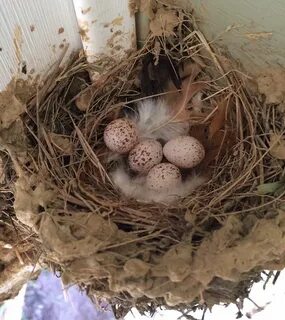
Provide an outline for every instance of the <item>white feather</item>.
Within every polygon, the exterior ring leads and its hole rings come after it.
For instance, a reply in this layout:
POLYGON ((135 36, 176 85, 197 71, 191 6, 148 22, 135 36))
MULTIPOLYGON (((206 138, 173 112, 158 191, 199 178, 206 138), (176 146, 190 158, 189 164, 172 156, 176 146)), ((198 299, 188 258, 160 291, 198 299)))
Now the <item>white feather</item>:
POLYGON ((171 108, 164 99, 160 99, 156 100, 152 99, 147 99, 138 103, 138 112, 134 120, 136 122, 140 137, 145 138, 161 139, 167 141, 178 136, 187 134, 189 130, 189 126, 188 122, 173 122, 173 116, 171 112, 171 108))
POLYGON ((115 185, 127 198, 134 199, 140 202, 145 202, 150 203, 152 202, 168 204, 178 200, 179 198, 186 197, 203 184, 208 180, 204 177, 195 175, 188 177, 186 181, 182 182, 175 188, 168 191, 164 191, 156 192, 147 188, 145 184, 146 178, 142 177, 131 178, 122 166, 116 168, 111 175, 115 185))
POLYGON ((113 182, 118 189, 128 198, 137 199, 139 199, 142 194, 144 193, 145 186, 145 177, 133 178, 130 177, 126 171, 123 166, 118 166, 111 174, 111 175, 113 182))

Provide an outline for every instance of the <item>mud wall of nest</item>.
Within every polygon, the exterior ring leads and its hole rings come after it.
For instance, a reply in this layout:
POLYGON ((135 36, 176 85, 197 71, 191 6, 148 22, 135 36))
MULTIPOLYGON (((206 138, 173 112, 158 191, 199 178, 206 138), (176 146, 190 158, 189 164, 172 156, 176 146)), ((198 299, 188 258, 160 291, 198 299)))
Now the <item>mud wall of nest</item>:
POLYGON ((285 218, 284 195, 284 140, 282 133, 284 114, 278 103, 271 103, 259 94, 250 92, 246 75, 231 66, 229 58, 220 57, 198 29, 191 13, 155 2, 153 7, 149 8, 152 34, 141 51, 133 53, 119 65, 111 68, 94 84, 88 78, 89 69, 98 69, 97 65, 89 66, 83 58, 75 57, 65 69, 55 72, 31 101, 21 101, 15 94, 11 95, 17 104, 17 114, 9 114, 10 105, 2 104, 5 112, 1 114, 1 144, 11 160, 16 173, 13 187, 15 216, 29 231, 40 239, 40 261, 60 273, 65 284, 79 284, 89 293, 107 297, 116 304, 130 308, 135 304, 146 305, 151 301, 156 301, 158 305, 178 306, 183 305, 194 306, 200 304, 208 307, 221 302, 228 303, 247 296, 253 281, 259 280, 259 273, 264 269, 279 270, 285 266, 285 218), (150 51, 158 61, 165 53, 185 67, 196 65, 202 70, 195 80, 208 86, 189 103, 191 134, 203 141, 207 155, 201 167, 209 178, 207 183, 190 195, 170 205, 149 203, 143 204, 125 197, 116 189, 108 172, 111 166, 103 140, 103 131, 107 124, 120 116, 124 107, 132 108, 138 100, 143 99, 139 75, 142 67, 141 59, 150 51))

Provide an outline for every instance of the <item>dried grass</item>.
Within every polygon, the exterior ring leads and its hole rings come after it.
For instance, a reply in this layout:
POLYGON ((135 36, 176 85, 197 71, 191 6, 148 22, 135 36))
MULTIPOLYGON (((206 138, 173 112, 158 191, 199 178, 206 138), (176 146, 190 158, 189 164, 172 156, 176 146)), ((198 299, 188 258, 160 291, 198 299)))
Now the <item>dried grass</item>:
POLYGON ((13 206, 14 198, 14 183, 16 178, 16 174, 9 155, 6 151, 0 151, 0 157, 2 161, 1 170, 0 201, 1 208, 0 217, 0 301, 12 298, 17 294, 23 284, 30 279, 32 279, 37 275, 38 269, 36 269, 36 265, 39 259, 39 255, 41 254, 41 244, 37 234, 28 227, 19 221, 15 215, 13 206), (34 266, 34 270, 30 275, 29 279, 21 279, 19 275, 23 275, 27 276, 29 272, 20 272, 27 265, 34 266), (9 284, 9 278, 14 280, 12 285, 9 284))
MULTIPOLYGON (((30 154, 35 165, 25 169, 34 175, 56 193, 57 198, 49 208, 49 215, 56 211, 68 221, 68 216, 77 212, 88 212, 97 214, 106 220, 116 224, 118 228, 134 236, 121 242, 107 244, 99 250, 106 253, 124 248, 134 243, 139 244, 141 252, 120 254, 126 258, 138 256, 144 252, 152 251, 161 256, 170 248, 180 243, 186 233, 191 234, 193 247, 198 248, 203 239, 222 226, 229 216, 237 216, 241 221, 250 213, 262 219, 272 208, 277 208, 284 203, 284 192, 277 197, 257 195, 256 188, 259 184, 276 181, 285 173, 281 162, 271 157, 269 153, 269 130, 282 132, 282 122, 275 108, 261 104, 260 100, 247 89, 246 78, 241 72, 234 69, 225 71, 214 49, 198 29, 191 14, 179 12, 183 19, 175 36, 167 38, 162 37, 154 38, 150 37, 142 49, 130 55, 127 59, 108 71, 94 84, 88 83, 87 71, 91 70, 85 59, 76 57, 62 70, 53 74, 47 86, 43 87, 29 105, 27 113, 23 118, 30 144, 30 154), (197 81, 208 83, 204 94, 204 103, 208 103, 205 112, 191 119, 194 134, 199 134, 199 128, 209 128, 217 112, 221 101, 227 101, 225 122, 217 128, 219 133, 219 145, 214 148, 214 156, 206 165, 210 178, 207 184, 188 197, 168 206, 153 204, 140 204, 133 200, 123 198, 115 188, 109 175, 110 164, 106 162, 106 149, 103 142, 102 135, 105 125, 118 116, 126 104, 131 108, 133 104, 142 99, 139 89, 136 85, 141 59, 146 53, 155 51, 158 41, 172 59, 180 63, 196 62, 201 66, 202 72, 197 81), (76 107, 75 102, 78 97, 86 92, 92 95, 87 112, 81 112, 76 107), (72 147, 72 152, 64 153, 51 138, 51 133, 67 139, 72 147)), ((204 293, 204 305, 198 298, 189 305, 179 305, 175 307, 185 313, 185 309, 193 309, 213 303, 234 301, 247 295, 253 282, 259 278, 260 269, 249 271, 238 283, 215 279, 204 293)), ((116 314, 121 316, 134 305, 143 312, 151 312, 156 308, 166 305, 164 298, 150 299, 146 297, 135 299, 125 292, 113 294, 112 300, 116 314)), ((90 295, 110 292, 107 279, 93 279, 87 282, 77 281, 90 295)), ((63 272, 67 265, 48 252, 42 259, 58 271, 63 272)), ((98 71, 103 62, 91 67, 98 71)), ((118 264, 123 264, 124 259, 119 260, 118 264)))

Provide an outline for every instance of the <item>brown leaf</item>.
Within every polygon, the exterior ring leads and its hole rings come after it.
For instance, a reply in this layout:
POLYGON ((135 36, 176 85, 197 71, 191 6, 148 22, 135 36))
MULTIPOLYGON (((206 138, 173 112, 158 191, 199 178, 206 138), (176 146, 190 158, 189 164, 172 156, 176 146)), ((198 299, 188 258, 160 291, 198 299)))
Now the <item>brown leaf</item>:
POLYGON ((225 100, 221 100, 218 104, 217 106, 217 110, 210 124, 209 129, 209 139, 212 139, 215 134, 216 133, 221 129, 223 128, 225 123, 228 106, 229 101, 225 100))
POLYGON ((205 158, 204 159, 200 166, 201 169, 207 168, 213 161, 216 161, 234 146, 236 139, 233 131, 229 131, 219 130, 212 138, 211 140, 207 139, 201 140, 204 138, 201 138, 197 137, 198 140, 204 145, 206 152, 205 158))
POLYGON ((181 74, 181 78, 186 78, 191 77, 192 81, 195 80, 195 79, 201 71, 201 69, 199 65, 191 62, 192 63, 185 63, 183 67, 181 67, 180 74, 181 74))
POLYGON ((197 82, 198 83, 185 84, 183 81, 182 86, 182 97, 180 103, 184 104, 184 107, 188 105, 187 104, 193 97, 195 95, 207 86, 206 85, 205 83, 197 82))
POLYGON ((205 148, 207 148, 209 144, 208 141, 208 126, 205 124, 201 124, 199 125, 191 126, 189 133, 189 135, 195 138, 200 141, 205 148))
POLYGON ((153 36, 163 36, 167 37, 174 34, 174 28, 177 27, 180 22, 178 17, 176 11, 167 9, 162 7, 158 9, 154 17, 150 22, 149 26, 153 36))
POLYGON ((190 116, 190 110, 187 110, 187 106, 188 102, 192 99, 193 96, 206 87, 206 84, 202 83, 190 83, 190 79, 188 79, 188 83, 186 85, 185 82, 182 86, 182 93, 177 101, 173 106, 173 117, 174 121, 179 122, 185 121, 189 120, 190 116))
POLYGON ((78 109, 83 112, 88 110, 92 98, 93 92, 92 88, 88 89, 88 90, 81 94, 76 98, 75 103, 78 109))
POLYGON ((220 154, 221 156, 221 149, 223 146, 223 141, 220 140, 219 143, 221 144, 218 146, 208 145, 204 148, 206 149, 205 158, 204 157, 202 164, 201 162, 201 167, 204 168, 208 167, 212 162, 216 161, 219 156, 220 154))
POLYGON ((270 154, 274 157, 278 159, 285 160, 285 136, 281 136, 273 133, 273 134, 270 135, 270 154))
POLYGON ((49 133, 49 138, 50 136, 51 141, 56 148, 64 154, 67 155, 71 155, 73 151, 73 145, 69 138, 65 137, 65 136, 53 133, 49 133))
POLYGON ((14 79, 12 79, 10 83, 7 86, 1 93, 0 91, 0 127, 1 129, 5 129, 9 128, 10 125, 19 118, 21 114, 25 112, 26 108, 25 104, 18 99, 15 94, 17 93, 16 90, 16 83, 14 79))

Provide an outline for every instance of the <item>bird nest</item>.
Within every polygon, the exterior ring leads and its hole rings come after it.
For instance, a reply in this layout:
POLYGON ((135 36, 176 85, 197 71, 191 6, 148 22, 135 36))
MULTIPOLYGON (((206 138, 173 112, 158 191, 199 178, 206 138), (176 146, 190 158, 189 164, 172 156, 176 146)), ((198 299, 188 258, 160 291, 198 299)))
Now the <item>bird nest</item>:
MULTIPOLYGON (((197 27, 191 13, 163 6, 156 8, 152 16, 151 34, 142 48, 117 65, 105 58, 91 65, 77 55, 64 69, 56 69, 29 103, 19 122, 10 126, 9 137, 16 132, 17 144, 7 143, 7 135, 2 140, 13 162, 17 176, 14 189, 16 218, 41 239, 40 261, 49 265, 61 275, 64 284, 78 284, 92 296, 109 298, 118 317, 134 307, 146 313, 160 306, 182 310, 209 307, 215 304, 235 302, 247 296, 253 282, 259 280, 261 271, 265 269, 273 270, 283 268, 285 261, 285 230, 284 185, 281 180, 285 163, 276 155, 282 144, 277 138, 282 133, 282 115, 273 104, 267 106, 261 97, 249 91, 249 79, 215 49, 215 44, 210 45, 197 27), (198 174, 208 177, 206 182, 189 194, 167 204, 154 202, 139 202, 122 194, 113 181, 109 171, 116 165, 116 158, 110 157, 103 140, 103 133, 107 124, 121 116, 125 109, 135 110, 137 102, 146 99, 141 90, 145 77, 141 76, 144 58, 149 54, 158 62, 166 57, 180 67, 181 74, 193 84, 203 84, 201 90, 191 98, 184 112, 190 125, 190 134, 202 142, 206 150, 205 160, 197 168, 198 174), (157 29, 156 17, 163 10, 172 17, 171 32, 157 29), (100 75, 92 84, 89 79, 89 73, 100 75), (199 70, 193 77, 193 67, 199 70)), ((170 85, 169 90, 156 96, 182 95, 186 88, 178 91, 170 85)), ((151 80, 154 85, 160 84, 155 72, 151 80)))

